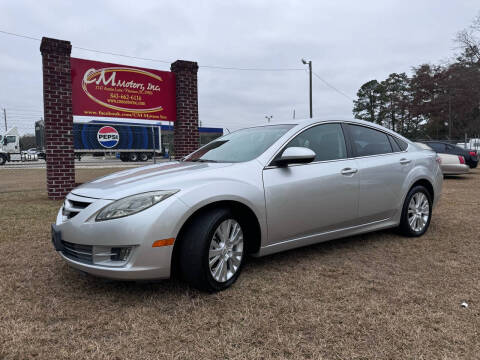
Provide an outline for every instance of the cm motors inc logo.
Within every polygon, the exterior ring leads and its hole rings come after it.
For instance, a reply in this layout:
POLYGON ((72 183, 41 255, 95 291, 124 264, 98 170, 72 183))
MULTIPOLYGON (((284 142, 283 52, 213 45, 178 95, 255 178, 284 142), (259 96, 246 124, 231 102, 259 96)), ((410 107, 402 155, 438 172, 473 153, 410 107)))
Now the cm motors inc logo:
POLYGON ((100 128, 97 134, 97 139, 101 146, 105 147, 106 148, 112 148, 116 146, 118 144, 119 140, 119 135, 118 131, 114 128, 110 126, 105 126, 101 128, 100 128))

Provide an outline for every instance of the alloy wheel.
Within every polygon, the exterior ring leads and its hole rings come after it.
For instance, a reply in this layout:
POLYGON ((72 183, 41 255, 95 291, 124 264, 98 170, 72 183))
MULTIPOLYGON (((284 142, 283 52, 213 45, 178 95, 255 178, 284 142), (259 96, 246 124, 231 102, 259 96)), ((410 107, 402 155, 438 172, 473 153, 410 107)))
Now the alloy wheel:
POLYGON ((242 261, 244 249, 243 232, 239 223, 233 219, 227 219, 220 224, 215 231, 210 243, 208 259, 210 272, 213 278, 218 282, 225 282, 233 277, 240 267, 242 261))
POLYGON ((429 218, 430 212, 430 207, 429 202, 427 197, 424 193, 420 192, 416 192, 412 197, 409 203, 408 210, 408 222, 411 229, 416 232, 419 232, 423 230, 427 224, 429 218))

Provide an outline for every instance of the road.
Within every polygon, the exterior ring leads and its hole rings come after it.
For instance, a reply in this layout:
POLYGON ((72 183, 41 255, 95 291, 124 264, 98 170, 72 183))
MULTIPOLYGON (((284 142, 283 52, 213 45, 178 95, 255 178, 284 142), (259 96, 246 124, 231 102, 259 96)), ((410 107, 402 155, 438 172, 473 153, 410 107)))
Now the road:
MULTIPOLYGON (((75 160, 75 168, 116 168, 121 167, 126 168, 130 168, 148 165, 153 164, 153 159, 145 162, 123 162, 119 159, 106 157, 107 158, 84 156, 81 161, 75 160)), ((46 162, 43 160, 37 160, 39 161, 21 162, 7 162, 4 166, 0 166, 0 170, 3 169, 42 169, 46 168, 46 162)), ((168 160, 162 158, 160 159, 156 158, 156 162, 164 162, 168 160)))

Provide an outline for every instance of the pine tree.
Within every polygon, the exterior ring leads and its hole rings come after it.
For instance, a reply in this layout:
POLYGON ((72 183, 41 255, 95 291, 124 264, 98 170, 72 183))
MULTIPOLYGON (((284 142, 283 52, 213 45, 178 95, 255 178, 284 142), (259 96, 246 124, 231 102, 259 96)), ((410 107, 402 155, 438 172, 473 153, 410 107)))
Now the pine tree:
POLYGON ((358 100, 354 100, 354 104, 353 113, 356 118, 362 120, 369 121, 375 123, 381 124, 381 120, 379 117, 381 105, 381 100, 383 97, 383 89, 377 80, 371 80, 361 86, 357 93, 358 100))

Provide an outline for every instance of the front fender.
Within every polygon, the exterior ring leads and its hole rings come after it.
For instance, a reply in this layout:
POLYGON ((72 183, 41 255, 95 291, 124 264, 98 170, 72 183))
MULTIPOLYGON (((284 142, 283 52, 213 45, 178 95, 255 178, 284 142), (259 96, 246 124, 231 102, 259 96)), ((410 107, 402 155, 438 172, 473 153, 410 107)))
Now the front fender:
POLYGON ((267 239, 267 232, 264 191, 260 175, 258 179, 248 179, 252 181, 234 180, 227 178, 213 178, 206 182, 201 181, 185 190, 180 191, 176 196, 178 200, 182 201, 186 205, 187 210, 175 225, 175 232, 177 237, 182 227, 189 218, 198 210, 212 203, 223 201, 234 201, 243 204, 252 210, 256 217, 259 223, 261 232, 261 239, 267 239))

